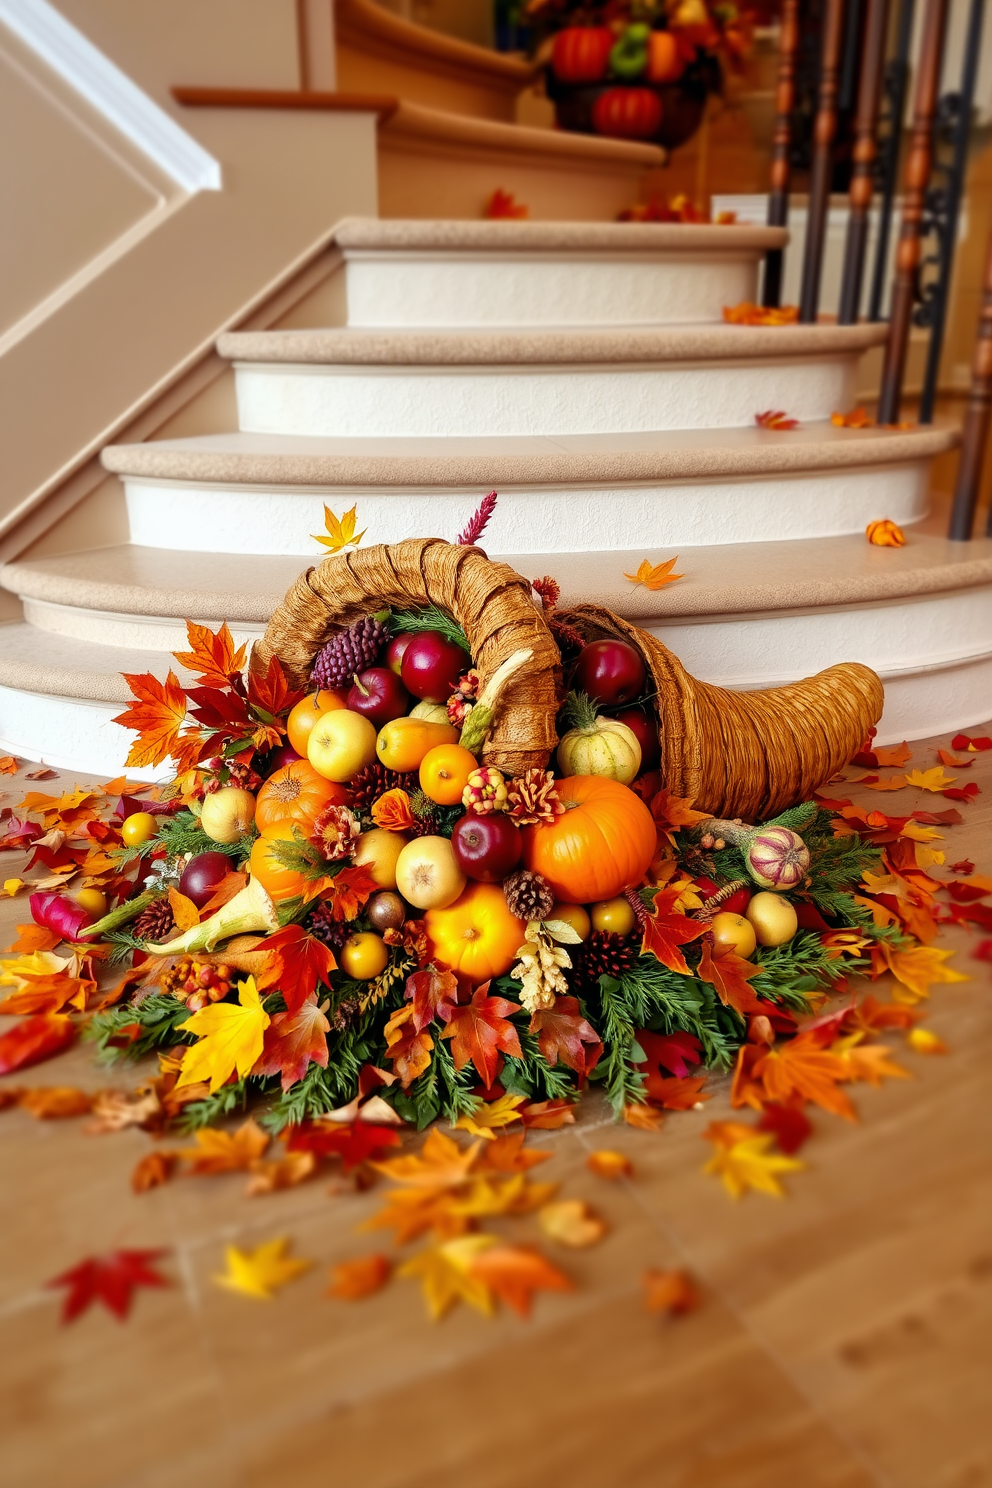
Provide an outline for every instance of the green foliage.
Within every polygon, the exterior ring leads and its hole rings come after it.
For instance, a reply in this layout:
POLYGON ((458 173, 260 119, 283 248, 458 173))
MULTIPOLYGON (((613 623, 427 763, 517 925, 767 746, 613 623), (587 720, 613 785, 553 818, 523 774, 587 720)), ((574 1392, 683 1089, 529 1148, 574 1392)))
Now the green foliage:
POLYGON ((832 958, 815 932, 801 931, 789 942, 779 947, 759 949, 754 958, 763 968, 749 983, 756 995, 764 1000, 781 1004, 801 1013, 808 1011, 808 998, 811 993, 831 989, 835 981, 866 966, 867 962, 859 958, 832 958))
POLYGON ((189 809, 184 809, 171 816, 161 816, 158 832, 144 843, 133 847, 124 846, 113 850, 110 855, 121 868, 164 848, 168 859, 175 859, 186 854, 197 854, 209 851, 221 851, 238 864, 247 857, 257 833, 254 829, 236 843, 228 844, 216 842, 203 831, 196 816, 189 809))
POLYGON ((182 1133, 190 1133, 216 1123, 236 1113, 246 1110, 249 1094, 248 1080, 244 1079, 223 1086, 213 1094, 183 1106, 175 1124, 182 1133))
POLYGON ((523 1056, 520 1060, 508 1054, 499 1080, 507 1092, 525 1096, 530 1100, 540 1101, 569 1097, 575 1090, 575 1075, 564 1065, 551 1066, 541 1053, 537 1037, 524 1028, 518 1028, 518 1034, 523 1056))
POLYGON ((146 942, 138 938, 129 929, 123 928, 117 931, 105 933, 102 940, 113 947, 107 963, 111 967, 119 967, 125 964, 135 951, 145 954, 146 942))
POLYGON ((470 648, 463 630, 451 616, 434 604, 430 604, 422 608, 410 611, 394 611, 387 621, 392 632, 415 632, 425 630, 437 631, 470 654, 470 648))
POLYGON ((150 993, 139 1001, 119 1004, 94 1014, 84 1031, 83 1038, 96 1043, 101 1062, 112 1062, 120 1058, 137 1059, 157 1049, 194 1041, 192 1036, 179 1031, 179 1025, 191 1016, 182 1001, 170 994, 150 993), (121 1036, 123 1030, 137 1024, 141 1030, 140 1036, 118 1047, 111 1040, 121 1036))

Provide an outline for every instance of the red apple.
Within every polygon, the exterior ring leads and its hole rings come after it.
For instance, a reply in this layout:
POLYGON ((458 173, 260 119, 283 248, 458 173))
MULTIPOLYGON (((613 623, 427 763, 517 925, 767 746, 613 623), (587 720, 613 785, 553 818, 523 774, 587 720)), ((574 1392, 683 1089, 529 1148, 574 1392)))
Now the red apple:
POLYGON ((206 851, 191 858, 183 870, 179 883, 179 892, 191 901, 198 909, 202 909, 212 896, 221 881, 234 868, 230 859, 225 853, 217 851, 206 851))
POLYGON ((483 815, 469 814, 457 821, 452 831, 451 844, 456 863, 467 877, 484 882, 500 882, 519 864, 522 853, 523 841, 520 832, 511 819, 501 812, 483 815))
POLYGON ((413 634, 402 658, 401 675, 404 686, 418 699, 443 704, 457 688, 459 678, 472 664, 466 651, 436 631, 424 631, 413 634))
POLYGON ((720 905, 722 911, 740 915, 744 915, 748 904, 752 896, 752 891, 746 887, 738 890, 720 905))
POLYGON ((410 703, 409 694, 396 673, 387 667, 375 667, 362 672, 347 694, 346 706, 349 711, 365 715, 379 730, 384 724, 407 714, 410 703))
POLYGON ((599 703, 608 706, 615 706, 632 701, 644 691, 647 678, 646 667, 638 651, 627 642, 609 639, 588 643, 580 653, 575 670, 574 685, 599 703))
POLYGON ((635 707, 612 712, 610 716, 628 726, 636 736, 641 747, 641 772, 647 772, 656 768, 660 760, 660 744, 657 720, 645 708, 635 707))
POLYGON ((414 635, 410 632, 402 632, 393 638, 388 644, 385 654, 385 663, 396 675, 400 675, 403 656, 414 635))
POLYGON ((292 763, 298 762, 302 758, 289 744, 285 744, 272 751, 267 758, 265 766, 265 773, 270 775, 292 763))

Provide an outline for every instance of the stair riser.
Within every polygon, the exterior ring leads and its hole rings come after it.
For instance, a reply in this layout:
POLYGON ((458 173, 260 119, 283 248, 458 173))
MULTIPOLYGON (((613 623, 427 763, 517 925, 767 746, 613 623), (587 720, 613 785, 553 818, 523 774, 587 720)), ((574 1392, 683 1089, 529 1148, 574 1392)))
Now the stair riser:
POLYGON ((756 298, 758 253, 698 254, 692 257, 627 254, 601 257, 519 254, 363 252, 346 250, 347 324, 351 327, 386 329, 413 328, 573 327, 695 323, 720 321, 722 306, 756 298))
MULTIPOLYGON (((90 773, 110 780, 125 772, 125 763, 134 735, 111 720, 121 711, 121 704, 91 703, 76 699, 27 692, 0 686, 0 751, 57 768, 90 773)), ((137 781, 165 781, 172 778, 175 768, 167 762, 159 767, 127 770, 128 778, 137 781)))
MULTIPOLYGON (((168 617, 148 616, 96 610, 29 599, 24 599, 24 619, 38 630, 72 639, 144 651, 157 650, 168 653, 189 648, 185 621, 168 617)), ((236 646, 250 645, 264 633, 264 625, 231 624, 230 629, 236 646)), ((224 618, 201 618, 197 621, 217 631, 224 618)))
MULTIPOLYGON (((687 546, 809 538, 862 532, 868 521, 887 516, 905 526, 926 515, 928 461, 907 464, 802 472, 747 480, 568 488, 549 486, 499 488, 499 502, 484 541, 488 552, 546 554, 687 546)), ((396 542, 416 532, 455 538, 480 498, 481 488, 371 488, 354 486, 286 489, 128 480, 125 489, 132 542, 140 545, 200 552, 292 555, 316 561, 318 554, 312 534, 323 531, 325 501, 337 512, 357 503, 360 527, 368 527, 370 541, 396 542)))
POLYGON ((850 407, 855 394, 857 357, 849 354, 803 360, 785 358, 697 364, 493 367, 336 366, 244 363, 236 366, 239 425, 244 432, 346 437, 495 436, 516 435, 553 436, 752 426, 757 412, 779 408, 803 422, 827 420, 833 412, 850 407))

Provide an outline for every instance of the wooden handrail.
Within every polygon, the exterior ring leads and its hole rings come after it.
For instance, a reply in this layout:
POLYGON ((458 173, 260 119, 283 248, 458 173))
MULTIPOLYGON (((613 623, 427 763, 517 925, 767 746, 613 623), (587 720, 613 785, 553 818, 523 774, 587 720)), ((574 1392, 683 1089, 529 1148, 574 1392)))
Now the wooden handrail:
MULTIPOLYGON (((791 118, 795 102, 796 61, 799 42, 799 0, 784 0, 780 38, 780 56, 776 95, 768 217, 768 226, 787 226, 790 170, 791 118)), ((763 285, 762 302, 765 307, 776 307, 780 305, 783 262, 783 249, 771 249, 766 256, 763 285)))
MULTIPOLYGON (((979 491, 979 486, 992 420, 992 233, 990 233, 983 285, 983 298, 973 362, 971 388, 962 431, 962 444, 949 535, 953 540, 967 540, 971 538, 979 491)), ((992 507, 986 532, 992 537, 992 507)))
POLYGON ((274 90, 194 86, 176 86, 171 89, 172 97, 181 105, 191 107, 244 108, 363 112, 376 112, 380 124, 389 119, 399 108, 401 99, 391 95, 295 90, 274 90))

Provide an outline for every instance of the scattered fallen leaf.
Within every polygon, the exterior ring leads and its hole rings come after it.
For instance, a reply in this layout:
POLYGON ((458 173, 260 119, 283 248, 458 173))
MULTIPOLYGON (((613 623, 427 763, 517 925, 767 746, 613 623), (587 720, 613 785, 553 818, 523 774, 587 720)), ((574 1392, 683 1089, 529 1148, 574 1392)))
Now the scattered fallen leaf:
POLYGON ((685 575, 673 573, 674 565, 679 560, 677 556, 661 564, 653 565, 646 559, 642 560, 634 574, 624 573, 624 577, 636 585, 641 585, 652 591, 658 591, 666 585, 679 579, 685 575))
POLYGON ((915 1052, 928 1055, 937 1054, 944 1054, 949 1052, 948 1045, 936 1034, 930 1030, 922 1027, 913 1027, 907 1035, 907 1043, 915 1052))
POLYGON ((963 733, 958 733, 951 741, 952 748, 974 752, 979 752, 992 749, 992 738, 986 736, 976 737, 971 737, 963 733))
POLYGON ((944 793, 953 782, 956 777, 947 775, 941 765, 926 771, 921 771, 917 769, 906 775, 906 784, 935 793, 944 793))
POLYGON ((272 1160, 258 1160, 251 1166, 251 1175, 245 1188, 246 1197, 257 1197, 295 1187, 311 1178, 317 1169, 318 1163, 317 1157, 312 1152, 288 1152, 283 1157, 272 1160))
POLYGON ((3 892, 9 897, 15 897, 25 886, 25 882, 19 878, 12 878, 4 881, 3 886, 3 892))
POLYGON ((173 1153, 162 1150, 155 1150, 145 1155, 134 1168, 131 1175, 131 1188, 137 1194, 143 1193, 169 1182, 178 1159, 173 1153))
POLYGON ((776 1197, 785 1197, 785 1192, 779 1180, 779 1174, 804 1170, 806 1165, 796 1159, 769 1151, 774 1139, 771 1134, 758 1134, 748 1128, 748 1136, 728 1146, 718 1143, 715 1152, 706 1164, 703 1171, 720 1177, 729 1194, 736 1200, 752 1189, 776 1197))
POLYGON ((860 405, 845 413, 837 412, 831 413, 831 422, 834 426, 841 427, 858 428, 875 427, 874 422, 860 405))
POLYGON ((701 1305, 702 1297, 693 1279, 683 1270, 664 1271, 652 1269, 644 1273, 645 1302, 646 1309, 650 1312, 666 1314, 670 1316, 682 1315, 696 1309, 701 1305))
POLYGON ((663 1112, 646 1103, 639 1103, 624 1106, 623 1111, 623 1116, 625 1123, 637 1129, 649 1131, 657 1131, 662 1127, 664 1120, 663 1112))
POLYGON ((442 1188, 458 1186, 465 1182, 479 1152, 481 1143, 477 1141, 467 1148, 461 1148, 457 1142, 434 1128, 429 1131, 419 1154, 406 1154, 371 1165, 395 1182, 415 1187, 442 1188))
POLYGON ((783 410, 773 410, 769 409, 755 414, 755 423, 760 427, 772 430, 782 431, 794 429, 799 426, 799 420, 789 417, 783 410))
POLYGON ((615 1151, 603 1149, 592 1152, 586 1157, 586 1166, 598 1177, 611 1181, 633 1177, 633 1165, 625 1155, 615 1151))
POLYGON ((41 1062, 61 1052, 72 1043, 76 1035, 76 1028, 69 1016, 56 1013, 41 1013, 24 1019, 13 1028, 0 1036, 0 1075, 41 1062))
POLYGON ((505 1094, 490 1102, 481 1102, 473 1112, 463 1114, 454 1124, 454 1128, 464 1130, 487 1141, 495 1140, 496 1129, 522 1120, 517 1108, 526 1103, 526 1097, 518 1094, 505 1094))
POLYGON ((0 756, 0 774, 11 775, 16 774, 18 767, 18 760, 14 757, 10 755, 0 756))
POLYGON ((521 1246, 497 1244, 480 1250, 471 1261, 471 1273, 503 1302, 524 1318, 530 1315, 534 1293, 539 1290, 569 1291, 574 1289, 572 1281, 534 1248, 521 1246))
POLYGON ((526 1127, 545 1130, 558 1129, 566 1125, 575 1124, 575 1101, 567 1098, 558 1098, 539 1102, 532 1102, 520 1108, 520 1115, 526 1127))
POLYGON ((212 1277, 217 1285, 260 1300, 270 1300, 275 1292, 309 1269, 312 1263, 308 1260, 287 1256, 290 1241, 285 1236, 263 1243, 251 1250, 242 1250, 233 1244, 225 1248, 226 1272, 212 1277))
POLYGON ((501 1134, 483 1149, 475 1168, 477 1172, 491 1171, 505 1173, 524 1172, 548 1160, 554 1155, 550 1150, 525 1147, 526 1133, 522 1132, 501 1134))
POLYGON ((392 1265, 388 1258, 379 1252, 333 1266, 331 1270, 331 1282, 324 1295, 331 1298, 350 1301, 362 1299, 380 1290, 390 1280, 392 1265))
POLYGON ((497 188, 492 194, 486 203, 483 214, 484 218, 491 220, 510 219, 522 220, 529 217, 529 206, 517 201, 514 193, 497 188))
POLYGON ((561 1200, 543 1206, 538 1212, 538 1221, 544 1233, 551 1239, 570 1248, 584 1248, 599 1242, 606 1233, 606 1225, 583 1200, 561 1200))
POLYGON ((490 1316, 494 1310, 491 1290, 475 1272, 473 1262, 481 1253, 496 1243, 493 1237, 482 1233, 458 1237, 424 1249, 403 1263, 397 1270, 397 1276, 419 1280, 431 1318, 437 1322, 457 1301, 463 1301, 485 1315, 490 1316))
POLYGON ((911 1005, 929 996, 929 988, 932 983, 950 983, 968 980, 966 975, 956 971, 945 964, 954 952, 930 946, 917 945, 904 949, 891 948, 886 941, 876 943, 875 952, 883 969, 887 966, 901 985, 893 990, 894 1000, 911 1005))
POLYGON ((337 552, 349 546, 358 546, 365 534, 366 529, 356 535, 356 505, 344 513, 340 520, 325 503, 324 509, 326 534, 312 534, 313 539, 331 552, 337 552))
POLYGON ((265 1153, 270 1141, 269 1136, 252 1118, 248 1118, 234 1133, 208 1128, 197 1131, 194 1135, 195 1147, 180 1150, 177 1155, 191 1163, 190 1173, 195 1176, 205 1176, 248 1170, 265 1153))
POLYGON ((314 1121, 289 1130, 285 1133, 288 1152, 310 1152, 316 1157, 339 1156, 347 1174, 399 1144, 399 1136, 391 1127, 379 1126, 364 1122, 360 1117, 352 1123, 338 1123, 328 1119, 314 1121))
POLYGON ((61 1316, 62 1323, 70 1323, 97 1300, 122 1320, 128 1315, 134 1290, 138 1287, 167 1287, 170 1282, 150 1264, 168 1252, 162 1249, 133 1250, 122 1249, 100 1256, 90 1257, 45 1284, 50 1288, 64 1287, 68 1289, 61 1316))
POLYGON ((889 519, 882 519, 868 523, 866 530, 866 535, 870 544, 878 546, 891 547, 901 547, 905 545, 906 539, 902 530, 896 523, 889 519))
POLYGON ((734 324, 757 326, 779 326, 798 323, 799 306, 764 307, 752 302, 743 301, 732 307, 724 306, 722 312, 724 321, 734 324))
POLYGON ((842 1060, 846 1073, 845 1078, 854 1081, 860 1081, 879 1087, 885 1078, 911 1078, 910 1073, 894 1062, 891 1051, 886 1044, 866 1044, 859 1041, 864 1037, 860 1031, 832 1045, 830 1051, 842 1060))
POLYGON ((78 1117, 90 1113, 93 1098, 87 1093, 71 1087, 40 1087, 23 1091, 18 1102, 20 1106, 38 1119, 62 1119, 78 1117))
POLYGON ((849 1078, 842 1060, 836 1055, 822 1048, 814 1035, 805 1033, 779 1046, 761 1050, 753 1065, 752 1076, 763 1083, 766 1098, 784 1105, 796 1097, 812 1102, 827 1110, 851 1120, 855 1119, 854 1109, 845 1093, 837 1088, 838 1082, 849 1078))
POLYGON ((771 1134, 782 1152, 789 1156, 795 1155, 813 1133, 814 1127, 800 1106, 768 1102, 763 1110, 756 1130, 771 1134))

